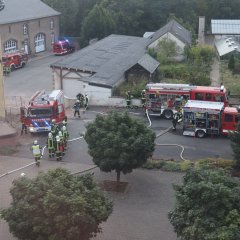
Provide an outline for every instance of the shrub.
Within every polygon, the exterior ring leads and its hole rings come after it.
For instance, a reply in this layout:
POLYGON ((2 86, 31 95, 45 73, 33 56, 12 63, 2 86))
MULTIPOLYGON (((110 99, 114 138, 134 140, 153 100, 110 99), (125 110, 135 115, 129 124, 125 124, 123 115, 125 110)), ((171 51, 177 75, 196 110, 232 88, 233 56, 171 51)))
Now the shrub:
POLYGON ((179 162, 169 161, 165 161, 164 165, 162 166, 162 170, 169 171, 181 171, 180 164, 179 162))
POLYGON ((189 170, 192 166, 192 162, 189 160, 185 160, 182 162, 180 162, 180 167, 181 171, 185 171, 189 170))

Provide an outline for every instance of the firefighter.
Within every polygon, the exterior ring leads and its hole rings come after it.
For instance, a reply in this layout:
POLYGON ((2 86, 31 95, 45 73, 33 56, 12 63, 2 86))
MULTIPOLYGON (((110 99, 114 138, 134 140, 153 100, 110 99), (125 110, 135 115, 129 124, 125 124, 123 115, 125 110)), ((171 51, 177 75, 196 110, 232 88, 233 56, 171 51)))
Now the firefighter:
POLYGON ((178 123, 179 125, 182 120, 183 120, 182 109, 181 108, 175 113, 174 113, 172 121, 173 127, 173 131, 176 131, 176 126, 178 123))
POLYGON ((88 94, 85 94, 85 104, 84 105, 86 111, 88 108, 88 103, 89 101, 88 94))
POLYGON ((51 132, 49 132, 47 142, 47 146, 49 154, 49 158, 53 158, 55 154, 54 151, 54 140, 53 136, 51 132))
POLYGON ((56 146, 55 150, 56 158, 57 161, 61 161, 62 159, 62 151, 61 147, 60 138, 57 134, 56 139, 56 146))
POLYGON ((24 131, 26 135, 27 133, 27 127, 25 123, 25 122, 27 118, 26 114, 24 113, 21 117, 22 128, 21 129, 21 134, 22 136, 24 131))
POLYGON ((129 90, 126 94, 126 98, 127 108, 130 108, 131 101, 132 95, 131 97, 131 93, 129 90))
POLYGON ((52 119, 51 126, 51 132, 53 137, 55 138, 57 134, 57 129, 56 120, 54 119, 52 119))
POLYGON ((83 107, 84 105, 84 96, 80 93, 79 92, 76 96, 77 100, 79 100, 80 106, 83 107))
POLYGON ((60 141, 60 149, 62 153, 62 157, 63 156, 65 155, 64 140, 63 135, 61 130, 60 132, 59 130, 58 134, 60 141))
POLYGON ((64 127, 63 125, 62 129, 62 133, 64 146, 65 151, 67 148, 67 143, 69 136, 69 134, 65 125, 64 127))
POLYGON ((41 149, 42 151, 42 147, 39 145, 37 140, 34 140, 33 144, 31 148, 35 161, 37 166, 40 166, 40 160, 42 156, 41 149))
POLYGON ((81 105, 80 104, 80 100, 77 100, 73 107, 74 111, 74 116, 75 118, 77 113, 79 118, 80 118, 80 109, 81 105))
POLYGON ((65 116, 63 122, 62 121, 62 126, 68 127, 67 126, 67 116, 65 116))
POLYGON ((146 90, 142 90, 141 95, 141 100, 142 106, 144 109, 146 102, 146 90))

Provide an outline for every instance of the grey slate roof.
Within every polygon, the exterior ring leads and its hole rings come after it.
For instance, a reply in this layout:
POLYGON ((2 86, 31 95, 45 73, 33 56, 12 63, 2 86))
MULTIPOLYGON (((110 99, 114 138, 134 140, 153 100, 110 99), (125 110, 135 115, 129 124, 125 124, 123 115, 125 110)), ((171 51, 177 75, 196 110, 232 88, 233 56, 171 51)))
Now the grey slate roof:
POLYGON ((144 38, 131 36, 117 35, 111 35, 107 37, 72 54, 64 59, 52 64, 51 67, 54 67, 66 69, 72 69, 78 71, 86 71, 94 73, 91 77, 85 77, 82 79, 90 84, 96 84, 101 85, 112 88, 111 87, 115 86, 122 77, 126 71, 135 65, 139 62, 146 70, 152 73, 156 68, 158 66, 158 62, 148 55, 148 57, 146 53, 146 47, 148 40, 144 38))
POLYGON ((225 35, 232 34, 240 34, 240 20, 227 20, 221 19, 223 20, 212 19, 211 22, 211 28, 212 34, 221 34, 225 35))
POLYGON ((5 5, 4 9, 0 11, 0 24, 5 24, 24 21, 29 20, 47 17, 52 16, 60 15, 61 14, 39 0, 4 0, 5 5))
POLYGON ((180 40, 186 44, 191 45, 192 37, 191 32, 184 28, 184 27, 174 20, 171 20, 164 26, 157 31, 151 36, 149 37, 149 41, 148 46, 162 36, 169 32, 170 33, 171 33, 180 40))
POLYGON ((145 54, 138 62, 138 64, 148 71, 148 72, 152 74, 157 68, 159 66, 159 62, 157 61, 148 54, 145 54))

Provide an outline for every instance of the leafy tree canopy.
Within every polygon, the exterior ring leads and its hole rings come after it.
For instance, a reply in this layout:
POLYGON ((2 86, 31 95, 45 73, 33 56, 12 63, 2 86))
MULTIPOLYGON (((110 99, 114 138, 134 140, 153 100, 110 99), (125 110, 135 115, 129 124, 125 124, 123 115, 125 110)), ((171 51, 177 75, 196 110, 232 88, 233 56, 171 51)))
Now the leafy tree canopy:
POLYGON ((238 122, 237 127, 237 131, 232 132, 229 134, 231 141, 231 146, 234 154, 234 158, 236 162, 235 165, 236 168, 239 169, 240 169, 240 122, 238 122))
POLYGON ((93 9, 92 9, 84 20, 82 27, 82 37, 85 41, 87 40, 88 41, 94 38, 102 39, 103 38, 115 32, 115 23, 111 15, 108 10, 99 5, 95 5, 93 9))
POLYGON ((128 173, 145 163, 154 150, 155 133, 150 130, 144 123, 139 120, 130 117, 128 113, 122 113, 112 112, 107 116, 98 115, 93 123, 88 124, 85 138, 89 148, 89 153, 93 158, 94 163, 99 166, 102 171, 109 172, 116 169, 117 175, 117 180, 120 181, 120 172, 128 173))
POLYGON ((233 240, 240 239, 240 184, 239 180, 234 179, 225 174, 223 170, 206 170, 194 170, 187 172, 184 178, 182 186, 174 186, 176 194, 176 202, 175 207, 169 214, 170 221, 173 226, 175 231, 180 238, 186 240, 233 240))
POLYGON ((112 211, 112 202, 104 196, 97 186, 90 174, 79 176, 73 176, 67 170, 60 169, 51 170, 46 173, 41 173, 34 179, 30 179, 26 177, 22 177, 14 181, 10 192, 13 199, 10 207, 1 211, 2 217, 8 222, 10 230, 14 236, 21 240, 29 239, 30 240, 75 240, 77 239, 86 240, 95 235, 101 230, 99 226, 100 223, 107 220, 112 211))

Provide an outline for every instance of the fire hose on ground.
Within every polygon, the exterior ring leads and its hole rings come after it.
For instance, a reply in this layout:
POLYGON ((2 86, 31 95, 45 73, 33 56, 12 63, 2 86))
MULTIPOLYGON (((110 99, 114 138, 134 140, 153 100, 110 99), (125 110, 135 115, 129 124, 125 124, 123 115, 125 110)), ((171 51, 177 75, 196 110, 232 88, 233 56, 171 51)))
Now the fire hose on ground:
MULTIPOLYGON (((156 143, 156 146, 162 147, 166 146, 175 147, 180 147, 181 149, 180 158, 184 161, 185 161, 188 160, 183 157, 183 153, 185 149, 183 145, 177 144, 164 144, 156 143)), ((171 130, 172 130, 172 127, 170 127, 168 128, 156 136, 156 138, 157 138, 165 134, 171 130)), ((148 113, 148 111, 146 108, 146 115, 149 122, 149 126, 148 127, 150 128, 152 124, 151 120, 148 113)))
MULTIPOLYGON (((16 172, 26 168, 35 164, 37 163, 35 161, 31 163, 21 167, 14 170, 12 170, 1 175, 0 176, 0 180, 1 178, 16 172)), ((88 169, 85 169, 85 170, 73 173, 72 172, 73 176, 75 174, 86 172, 91 170, 97 167, 95 166, 88 169)), ((70 142, 82 139, 84 137, 82 136, 72 139, 68 140, 68 142, 70 142)), ((44 154, 44 152, 46 148, 46 147, 45 145, 42 149, 41 155, 41 159, 44 154)))

